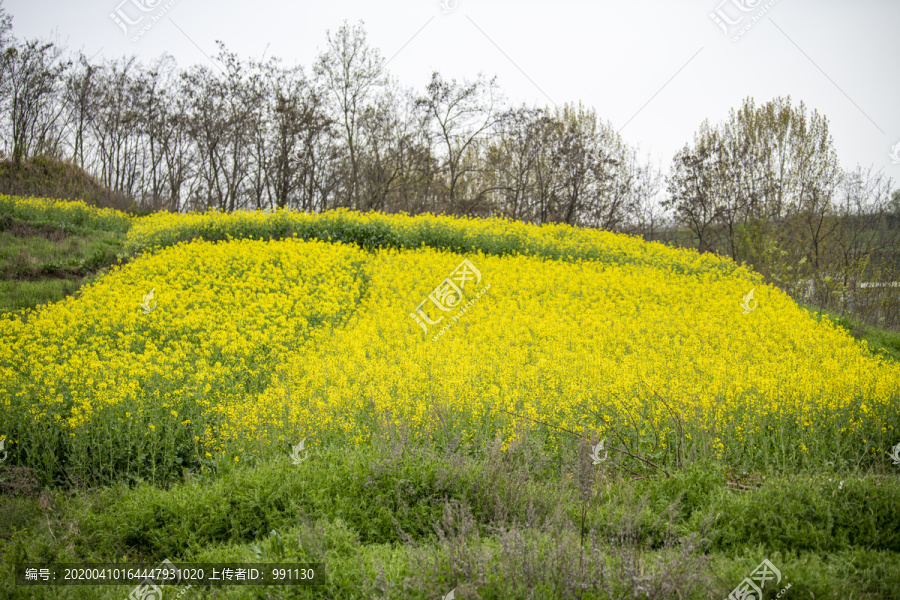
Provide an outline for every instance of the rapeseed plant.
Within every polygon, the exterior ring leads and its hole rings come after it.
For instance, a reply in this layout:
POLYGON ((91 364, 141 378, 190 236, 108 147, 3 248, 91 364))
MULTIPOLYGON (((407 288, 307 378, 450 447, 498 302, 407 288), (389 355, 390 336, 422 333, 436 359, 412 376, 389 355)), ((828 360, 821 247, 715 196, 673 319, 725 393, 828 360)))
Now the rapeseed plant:
POLYGON ((735 465, 777 467, 874 457, 896 441, 900 420, 900 365, 876 355, 829 321, 820 322, 758 276, 721 258, 645 243, 635 238, 562 226, 538 227, 504 221, 341 213, 263 213, 183 215, 164 213, 134 221, 128 239, 144 256, 105 275, 74 298, 0 322, 0 430, 8 435, 15 460, 57 477, 104 481, 132 474, 165 480, 221 455, 235 462, 274 452, 287 456, 298 438, 318 444, 365 444, 380 428, 399 428, 428 440, 500 439, 504 449, 526 434, 538 434, 551 454, 559 450, 563 431, 593 430, 609 447, 658 448, 660 464, 679 464, 690 448, 735 465), (425 302, 433 323, 424 328, 409 316, 466 257, 481 272, 456 309, 444 312, 425 302), (741 310, 749 291, 753 293, 752 311, 741 310))

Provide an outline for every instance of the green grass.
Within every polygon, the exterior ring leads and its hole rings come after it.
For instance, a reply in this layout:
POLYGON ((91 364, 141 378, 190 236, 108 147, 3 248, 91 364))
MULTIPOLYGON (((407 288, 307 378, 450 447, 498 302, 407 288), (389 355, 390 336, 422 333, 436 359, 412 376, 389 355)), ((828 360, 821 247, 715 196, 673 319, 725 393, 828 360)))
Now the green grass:
POLYGON ((31 279, 43 276, 77 277, 82 276, 114 263, 122 249, 122 240, 120 235, 111 232, 82 230, 66 234, 59 230, 60 234, 15 234, 8 231, 0 231, 0 276, 4 279, 31 279))
MULTIPOLYGON (((472 447, 447 448, 410 442, 396 435, 381 435, 371 445, 357 448, 311 448, 308 460, 293 466, 287 456, 254 465, 236 465, 227 457, 165 490, 146 483, 64 492, 60 490, 0 495, 0 568, 12 598, 65 598, 64 592, 91 594, 71 597, 125 598, 129 587, 12 587, 9 579, 15 562, 238 562, 325 562, 328 584, 312 588, 219 588, 207 598, 439 598, 456 587, 458 598, 529 598, 575 598, 629 597, 645 588, 649 598, 723 598, 766 557, 779 569, 794 598, 889 598, 900 581, 900 479, 894 473, 878 476, 858 472, 764 477, 760 487, 738 492, 714 463, 690 463, 667 479, 662 474, 635 482, 624 473, 578 461, 575 443, 563 465, 549 465, 527 440, 505 453, 486 440, 472 447), (586 513, 583 555, 580 549, 582 507, 586 513)), ((13 476, 0 468, 0 483, 10 487, 13 476)), ((191 589, 185 597, 202 597, 191 589)))
MULTIPOLYGON (((62 299, 75 292, 88 280, 116 262, 123 252, 124 232, 108 229, 108 223, 82 218, 80 226, 67 221, 47 221, 45 214, 17 211, 18 217, 0 213, 0 312, 19 312, 62 299), (24 220, 31 217, 36 220, 24 220)), ((70 214, 60 213, 65 219, 72 219, 70 214)))
POLYGON ((76 292, 81 286, 81 278, 60 279, 56 278, 48 278, 34 281, 10 280, 0 281, 0 312, 16 312, 21 313, 48 303, 56 302, 76 292))

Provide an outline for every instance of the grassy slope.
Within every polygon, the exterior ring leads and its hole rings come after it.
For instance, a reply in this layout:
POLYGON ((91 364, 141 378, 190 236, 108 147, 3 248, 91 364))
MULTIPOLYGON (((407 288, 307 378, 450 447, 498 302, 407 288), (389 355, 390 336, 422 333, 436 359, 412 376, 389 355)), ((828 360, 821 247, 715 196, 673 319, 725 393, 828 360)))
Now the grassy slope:
MULTIPOLYGON (((148 485, 72 491, 38 489, 27 470, 0 467, 0 596, 19 598, 123 598, 131 588, 115 586, 13 587, 8 577, 15 562, 148 560, 296 562, 326 560, 329 566, 328 585, 312 589, 223 588, 204 596, 191 589, 184 597, 335 598, 439 598, 456 587, 456 598, 523 598, 536 588, 534 598, 605 597, 602 593, 581 596, 580 584, 590 584, 603 565, 605 576, 596 588, 629 595, 643 589, 652 597, 722 598, 767 557, 792 586, 786 598, 889 598, 900 587, 900 483, 896 477, 822 469, 781 478, 752 473, 737 479, 714 464, 691 463, 673 476, 633 482, 579 467, 573 444, 571 464, 549 468, 527 441, 508 454, 498 453, 489 440, 470 448, 425 447, 395 431, 385 431, 370 448, 317 448, 300 467, 284 461, 238 466, 223 460, 214 471, 165 490, 148 485), (597 476, 599 493, 584 499, 578 488, 597 476), (585 554, 578 556, 582 514, 588 533, 585 554), (707 540, 701 544, 680 543, 693 533, 707 540)), ((0 238, 0 269, 14 297, 2 296, 0 310, 20 309, 59 299, 114 260, 125 233, 19 217, 9 217, 0 238)), ((851 321, 838 321, 882 353, 900 359, 897 334, 864 330, 851 321)))
POLYGON ((87 226, 77 226, 61 222, 32 221, 0 213, 0 312, 21 311, 51 302, 56 302, 69 295, 116 261, 123 248, 125 232, 106 231, 87 226))
POLYGON ((18 196, 32 196, 44 198, 79 198, 94 206, 112 207, 121 210, 130 210, 136 208, 135 202, 119 194, 111 193, 96 179, 70 161, 38 156, 24 161, 17 168, 10 159, 0 160, 0 193, 18 196))
MULTIPOLYGON (((723 598, 766 557, 778 567, 797 598, 887 598, 900 582, 900 539, 895 526, 900 495, 897 479, 817 473, 767 480, 755 491, 735 491, 714 465, 690 464, 669 479, 661 477, 637 482, 605 478, 596 470, 598 493, 583 504, 578 490, 565 473, 545 465, 526 443, 507 454, 492 450, 490 442, 481 448, 422 448, 398 435, 364 449, 312 449, 310 458, 300 466, 281 461, 243 467, 221 466, 217 473, 163 490, 148 485, 2 498, 4 573, 17 561, 159 561, 168 558, 176 562, 327 562, 327 584, 312 590, 268 590, 282 598, 437 598, 457 587, 457 597, 525 598, 533 587, 537 598, 577 597, 579 584, 607 586, 628 596, 645 586, 658 591, 649 597, 723 598), (578 556, 582 506, 586 516, 585 554, 578 556), (704 542, 688 542, 692 533, 704 542), (603 565, 603 585, 596 579, 603 565)), ((79 597, 125 597, 127 588, 79 588, 79 597)), ((17 588, 15 598, 50 598, 66 588, 17 588)), ((218 598, 265 597, 263 589, 224 588, 218 598)), ((580 597, 606 597, 601 592, 580 597)))

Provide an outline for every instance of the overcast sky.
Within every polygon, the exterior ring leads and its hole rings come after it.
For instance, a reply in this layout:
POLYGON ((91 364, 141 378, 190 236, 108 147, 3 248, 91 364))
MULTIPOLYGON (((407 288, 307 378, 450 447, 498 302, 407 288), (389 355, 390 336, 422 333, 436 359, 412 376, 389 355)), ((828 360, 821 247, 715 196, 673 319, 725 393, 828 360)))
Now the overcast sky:
POLYGON ((288 64, 302 64, 307 71, 326 44, 326 30, 336 31, 344 21, 364 21, 369 41, 389 61, 388 71, 404 85, 422 91, 435 69, 448 78, 474 78, 479 71, 496 76, 506 98, 514 104, 548 106, 580 101, 595 108, 631 145, 637 145, 667 171, 674 153, 690 140, 702 121, 720 122, 749 95, 759 104, 784 95, 827 116, 837 152, 845 168, 875 166, 899 184, 900 168, 889 155, 900 142, 900 81, 897 68, 900 0, 608 0, 580 1, 478 0, 366 0, 324 2, 257 0, 252 2, 233 0, 5 0, 17 38, 56 38, 70 49, 112 58, 134 54, 147 62, 168 51, 182 67, 211 60, 217 39, 243 57, 279 56, 288 64), (111 14, 122 20, 138 21, 137 25, 117 25, 111 14))

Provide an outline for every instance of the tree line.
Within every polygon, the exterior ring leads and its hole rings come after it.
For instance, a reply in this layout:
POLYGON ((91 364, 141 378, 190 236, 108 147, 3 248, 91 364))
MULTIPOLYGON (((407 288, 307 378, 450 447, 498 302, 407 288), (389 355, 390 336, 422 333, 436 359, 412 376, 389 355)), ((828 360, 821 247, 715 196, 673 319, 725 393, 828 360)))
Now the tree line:
POLYGON ((483 75, 458 81, 435 72, 423 90, 404 87, 388 74, 381 53, 368 44, 363 24, 346 24, 327 36, 325 48, 309 68, 287 65, 277 58, 242 58, 219 43, 212 62, 181 68, 166 54, 145 65, 134 57, 92 59, 47 41, 14 39, 11 19, 0 7, 0 121, 5 163, 14 169, 37 155, 67 161, 93 175, 112 194, 134 200, 142 209, 175 211, 292 209, 317 212, 343 207, 364 211, 500 216, 532 223, 565 223, 629 233, 725 255, 749 264, 791 293, 847 310, 847 289, 857 280, 898 281, 900 194, 882 173, 860 167, 847 171, 839 164, 825 116, 780 97, 759 106, 749 97, 720 124, 702 123, 692 139, 673 158, 666 174, 624 141, 611 124, 580 103, 554 107, 512 106, 504 98, 495 79, 483 75))
POLYGON ((753 266, 771 282, 795 296, 841 313, 854 313, 870 322, 896 328, 900 327, 900 190, 891 191, 893 181, 880 171, 859 166, 847 172, 841 168, 828 129, 828 119, 814 110, 810 113, 802 102, 793 107, 789 98, 778 98, 759 107, 749 98, 721 124, 702 123, 692 142, 685 145, 673 158, 663 205, 672 210, 675 221, 689 232, 689 243, 702 251, 713 251, 753 266))
POLYGON ((314 212, 343 207, 364 211, 497 215, 537 223, 559 222, 618 230, 634 229, 641 210, 648 210, 661 186, 661 176, 589 108, 568 105, 558 109, 507 106, 495 79, 480 75, 470 81, 447 80, 436 71, 423 91, 403 87, 386 72, 381 54, 367 44, 364 26, 344 24, 335 34, 328 33, 326 49, 310 69, 286 65, 279 59, 242 59, 219 42, 215 63, 179 68, 169 55, 145 65, 133 58, 91 60, 80 54, 71 58, 54 43, 4 39, 2 74, 2 117, 5 151, 14 166, 35 155, 67 160, 97 177, 110 192, 135 199, 142 208, 172 211, 289 208, 314 212))

